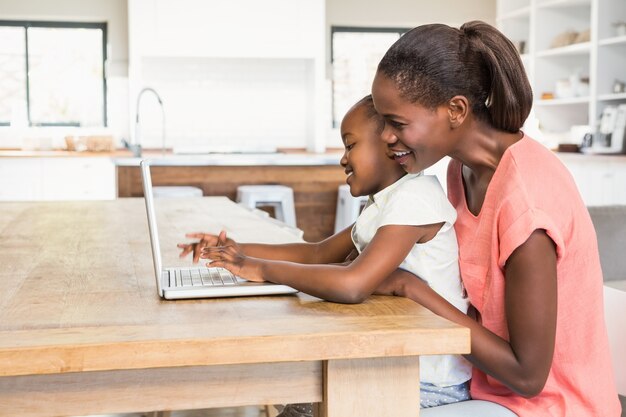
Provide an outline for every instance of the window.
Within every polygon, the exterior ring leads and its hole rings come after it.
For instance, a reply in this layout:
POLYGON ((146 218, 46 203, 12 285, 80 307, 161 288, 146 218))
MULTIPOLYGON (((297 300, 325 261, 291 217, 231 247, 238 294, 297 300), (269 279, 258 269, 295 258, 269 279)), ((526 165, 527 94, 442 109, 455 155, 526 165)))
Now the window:
POLYGON ((45 22, 25 21, 0 21, 0 115, 0 125, 47 126, 107 126, 105 69, 107 34, 106 23, 45 22))
POLYGON ((371 92, 371 86, 378 64, 390 46, 403 34, 410 30, 403 28, 365 28, 343 27, 331 27, 331 49, 333 97, 333 127, 338 127, 346 111, 358 100, 371 92))

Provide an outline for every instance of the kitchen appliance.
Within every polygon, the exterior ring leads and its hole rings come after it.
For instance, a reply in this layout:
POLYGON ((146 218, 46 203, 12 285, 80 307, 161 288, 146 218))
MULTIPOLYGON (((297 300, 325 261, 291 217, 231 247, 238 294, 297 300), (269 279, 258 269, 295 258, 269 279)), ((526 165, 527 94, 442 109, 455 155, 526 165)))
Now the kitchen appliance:
POLYGON ((594 135, 591 146, 584 151, 590 153, 617 154, 626 153, 626 104, 621 104, 618 106, 608 106, 604 108, 600 120, 600 125, 597 133, 594 135))

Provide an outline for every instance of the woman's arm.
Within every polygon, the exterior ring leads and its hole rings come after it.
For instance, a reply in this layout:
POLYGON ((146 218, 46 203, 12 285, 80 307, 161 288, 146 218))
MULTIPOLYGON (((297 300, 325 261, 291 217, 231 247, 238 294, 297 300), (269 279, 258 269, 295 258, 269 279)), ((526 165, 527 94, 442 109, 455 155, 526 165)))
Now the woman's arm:
POLYGON ((183 258, 192 253, 193 263, 198 263, 203 249, 207 247, 229 245, 237 246, 244 255, 261 259, 278 260, 309 264, 326 263, 342 263, 354 248, 350 233, 350 227, 320 242, 315 243, 301 242, 303 243, 281 244, 238 243, 227 237, 224 231, 217 235, 206 233, 190 233, 186 235, 187 238, 198 239, 198 242, 177 244, 181 250, 180 257, 183 258))
POLYGON ((509 258, 505 267, 506 282, 505 297, 505 311, 510 340, 508 341, 496 335, 468 316, 462 313, 431 289, 427 284, 405 271, 397 271, 378 288, 377 292, 404 296, 412 299, 439 315, 471 329, 471 354, 466 356, 469 361, 484 372, 498 380, 520 395, 529 398, 539 394, 545 385, 551 366, 555 342, 557 305, 556 250, 553 242, 543 230, 536 230, 523 245, 517 248, 509 258))
POLYGON ((379 228, 375 236, 362 253, 350 265, 307 265, 281 261, 270 261, 246 257, 239 253, 232 246, 205 249, 206 258, 214 260, 211 265, 225 267, 235 274, 251 280, 264 280, 287 285, 312 295, 331 301, 346 303, 360 303, 375 290, 383 280, 399 266, 406 257, 415 243, 434 236, 440 228, 441 224, 422 226, 408 226, 390 225, 379 228))

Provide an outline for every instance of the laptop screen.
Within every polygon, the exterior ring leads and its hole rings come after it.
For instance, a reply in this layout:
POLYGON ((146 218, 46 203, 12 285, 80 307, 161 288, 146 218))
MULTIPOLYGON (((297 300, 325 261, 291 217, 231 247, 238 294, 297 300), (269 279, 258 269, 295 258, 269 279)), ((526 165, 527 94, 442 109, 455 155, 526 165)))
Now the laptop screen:
MULTIPOLYGON (((177 221, 168 221, 167 213, 177 212, 177 206, 182 210, 188 210, 194 199, 190 198, 160 198, 154 194, 155 189, 152 184, 152 167, 157 166, 159 162, 146 159, 140 162, 150 237, 155 275, 160 294, 161 288, 160 275, 164 268, 192 267, 192 256, 180 259, 180 250, 176 244, 191 241, 185 238, 185 234, 192 232, 208 231, 198 229, 198 222, 203 220, 199 218, 189 218, 189 224, 179 221, 189 216, 177 216, 177 221), (167 205, 167 210, 163 209, 167 205)), ((206 262, 202 260, 194 266, 204 266, 206 262)))

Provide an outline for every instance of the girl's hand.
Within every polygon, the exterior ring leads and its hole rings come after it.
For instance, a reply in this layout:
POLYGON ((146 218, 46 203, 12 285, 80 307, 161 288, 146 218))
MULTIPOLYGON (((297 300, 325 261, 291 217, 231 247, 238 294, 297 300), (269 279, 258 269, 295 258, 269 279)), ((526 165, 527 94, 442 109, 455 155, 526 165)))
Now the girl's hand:
POLYGON ((181 243, 176 246, 181 249, 180 258, 186 257, 189 253, 193 252, 193 262, 194 264, 199 262, 203 248, 211 246, 223 246, 227 244, 237 245, 235 241, 226 237, 226 232, 222 230, 219 235, 215 235, 206 233, 189 233, 185 235, 186 238, 199 239, 199 242, 189 243, 181 243))
POLYGON ((208 246, 203 248, 201 258, 212 260, 206 265, 209 267, 221 267, 226 269, 235 275, 250 281, 259 282, 264 282, 262 271, 263 260, 245 256, 238 246, 235 243, 223 246, 208 246))

